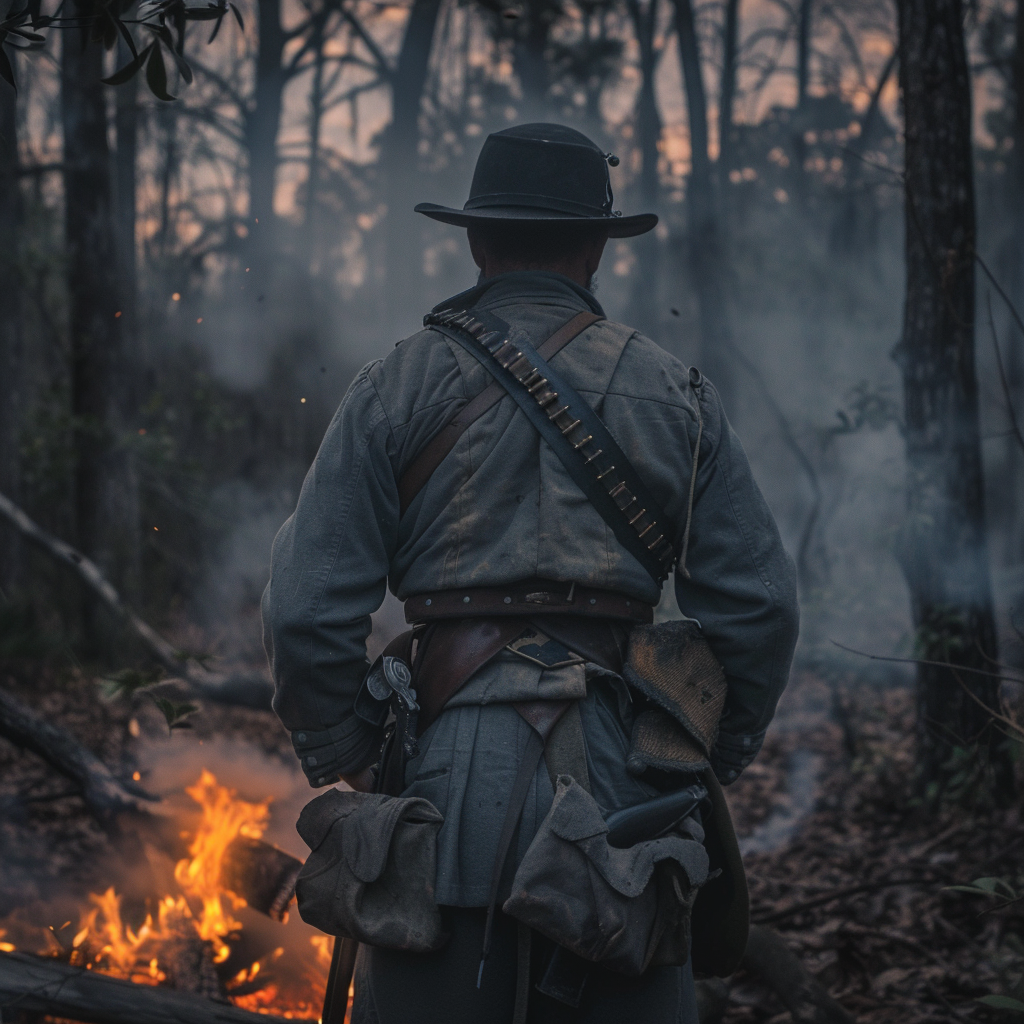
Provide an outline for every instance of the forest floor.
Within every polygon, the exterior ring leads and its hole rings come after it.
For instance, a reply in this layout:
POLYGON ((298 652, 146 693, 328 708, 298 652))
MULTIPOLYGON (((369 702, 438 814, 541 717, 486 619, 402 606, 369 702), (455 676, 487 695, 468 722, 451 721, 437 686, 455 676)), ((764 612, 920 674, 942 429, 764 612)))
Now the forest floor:
MULTIPOLYGON (((810 672, 797 673, 760 757, 727 792, 745 852, 754 919, 778 930, 811 972, 859 1022, 1012 1021, 1013 1015, 981 1005, 979 997, 1008 992, 1024 970, 1024 902, 994 911, 994 901, 947 889, 983 877, 1004 877, 1024 887, 1024 819, 1019 808, 952 807, 930 812, 913 805, 913 710, 910 690, 846 686, 841 696, 810 672)), ((192 720, 193 728, 169 738, 163 717, 148 700, 104 702, 87 673, 33 661, 0 664, 0 686, 76 735, 116 772, 147 771, 147 745, 160 745, 193 771, 219 746, 251 752, 250 780, 270 779, 282 793, 281 777, 299 781, 281 809, 284 826, 292 824, 296 801, 308 798, 286 735, 271 713, 204 704, 192 720)), ((62 904, 88 905, 86 893, 102 891, 119 872, 118 853, 66 782, 37 758, 0 740, 0 930, 29 915, 61 915, 52 898, 59 888, 62 904)), ((775 995, 741 972, 731 979, 724 1024, 781 1024, 791 1018, 775 995)))
MULTIPOLYGON (((874 1024, 894 1022, 1013 1020, 1015 1015, 979 1004, 978 998, 1010 992, 1024 973, 1024 902, 996 910, 1005 901, 948 890, 983 877, 1004 877, 1024 892, 1024 817, 1019 806, 997 810, 977 804, 927 811, 914 802, 914 710, 911 690, 848 686, 837 692, 813 675, 798 673, 780 708, 779 728, 771 731, 761 756, 727 792, 743 845, 790 803, 803 801, 799 767, 813 766, 814 804, 782 846, 743 853, 751 888, 752 920, 777 928, 808 969, 857 1020, 874 1024)), ((791 1019, 775 996, 741 972, 733 978, 724 1022, 782 1022, 791 1019)))

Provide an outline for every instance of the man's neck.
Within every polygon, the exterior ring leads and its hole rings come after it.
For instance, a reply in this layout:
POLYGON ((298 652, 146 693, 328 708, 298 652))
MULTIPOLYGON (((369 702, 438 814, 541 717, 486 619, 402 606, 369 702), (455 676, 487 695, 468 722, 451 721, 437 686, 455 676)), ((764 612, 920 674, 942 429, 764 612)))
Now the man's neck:
POLYGON ((481 271, 480 279, 481 283, 504 274, 518 271, 533 272, 548 272, 558 274, 589 290, 592 282, 592 277, 583 261, 575 260, 567 260, 558 262, 533 265, 517 261, 501 261, 488 257, 481 271))

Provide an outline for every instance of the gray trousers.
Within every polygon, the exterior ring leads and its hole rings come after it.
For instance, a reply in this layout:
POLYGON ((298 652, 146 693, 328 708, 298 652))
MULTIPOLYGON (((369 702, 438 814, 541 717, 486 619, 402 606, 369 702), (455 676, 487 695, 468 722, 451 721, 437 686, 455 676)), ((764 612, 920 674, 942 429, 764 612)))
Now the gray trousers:
MULTIPOLYGON (((478 989, 477 979, 483 936, 485 913, 484 909, 443 908, 450 939, 442 949, 428 954, 415 954, 361 946, 355 973, 355 994, 351 1024, 510 1024, 513 1015, 517 972, 517 923, 498 911, 492 946, 478 989)), ((639 978, 630 978, 596 967, 588 977, 578 1011, 539 993, 533 985, 540 980, 554 946, 535 933, 531 953, 531 989, 527 1024, 627 1024, 632 1021, 648 1024, 699 1024, 691 967, 654 967, 639 978)))

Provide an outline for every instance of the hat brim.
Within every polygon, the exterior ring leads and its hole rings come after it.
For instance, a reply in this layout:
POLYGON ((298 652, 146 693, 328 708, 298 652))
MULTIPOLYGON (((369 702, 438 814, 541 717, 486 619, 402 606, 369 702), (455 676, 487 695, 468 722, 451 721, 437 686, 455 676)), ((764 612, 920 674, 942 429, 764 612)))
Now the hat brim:
POLYGON ((589 224, 605 228, 611 238, 631 237, 646 233, 655 227, 659 219, 656 214, 648 213, 624 217, 591 217, 567 214, 538 208, 517 206, 503 206, 487 207, 475 210, 460 210, 429 203, 420 203, 414 207, 416 212, 440 222, 462 227, 486 223, 498 224, 512 221, 540 223, 589 224))

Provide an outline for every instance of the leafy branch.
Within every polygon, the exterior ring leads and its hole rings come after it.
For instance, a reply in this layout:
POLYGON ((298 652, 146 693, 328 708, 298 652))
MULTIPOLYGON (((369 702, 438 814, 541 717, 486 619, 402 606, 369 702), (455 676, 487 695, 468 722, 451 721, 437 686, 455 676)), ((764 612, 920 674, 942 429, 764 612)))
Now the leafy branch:
POLYGON ((14 0, 14 4, 0 24, 0 74, 12 87, 17 88, 12 64, 3 47, 8 45, 15 49, 40 50, 46 43, 45 29, 76 29, 88 33, 87 39, 109 50, 122 38, 132 55, 127 64, 102 82, 109 85, 122 85, 144 68, 149 89, 159 100, 170 101, 175 98, 168 92, 168 79, 165 52, 187 85, 193 81, 193 71, 184 55, 187 26, 192 22, 214 22, 208 43, 212 43, 218 34, 225 17, 231 13, 244 33, 244 23, 240 11, 231 0, 204 0, 200 2, 185 0, 143 0, 134 20, 123 17, 131 6, 130 0, 80 0, 73 15, 42 14, 42 0, 14 0), (136 25, 151 36, 151 41, 139 51, 129 25, 136 25))

